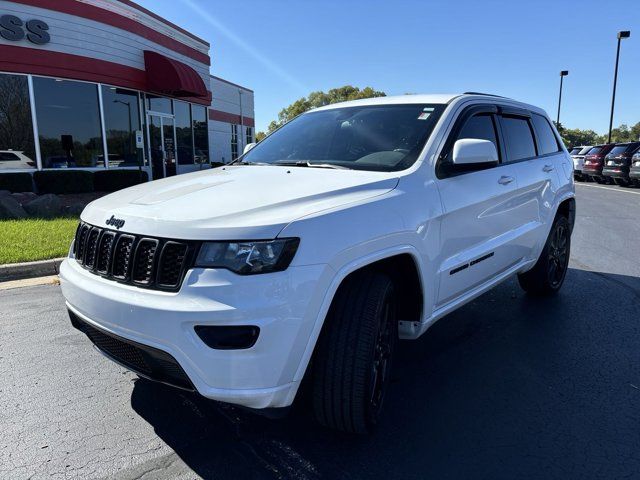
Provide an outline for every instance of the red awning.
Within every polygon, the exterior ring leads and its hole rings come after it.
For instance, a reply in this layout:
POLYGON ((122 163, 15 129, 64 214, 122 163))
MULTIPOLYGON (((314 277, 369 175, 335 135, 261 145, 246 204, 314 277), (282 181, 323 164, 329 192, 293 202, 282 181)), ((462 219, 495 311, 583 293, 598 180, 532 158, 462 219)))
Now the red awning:
POLYGON ((170 95, 176 97, 200 97, 207 98, 209 94, 202 78, 194 69, 183 63, 172 59, 152 51, 144 51, 144 56, 148 91, 170 95))

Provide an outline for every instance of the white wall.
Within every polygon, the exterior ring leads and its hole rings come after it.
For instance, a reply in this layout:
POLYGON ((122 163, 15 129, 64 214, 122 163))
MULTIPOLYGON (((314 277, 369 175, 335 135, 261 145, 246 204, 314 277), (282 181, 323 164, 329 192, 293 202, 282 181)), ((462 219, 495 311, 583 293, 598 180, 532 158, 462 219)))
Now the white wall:
MULTIPOLYGON (((246 141, 246 131, 247 123, 251 124, 255 117, 254 106, 254 95, 252 91, 244 87, 239 86, 211 76, 210 82, 212 97, 212 110, 231 114, 239 116, 241 112, 240 102, 242 102, 242 114, 245 124, 244 128, 238 125, 238 155, 242 154, 246 141)), ((231 121, 219 121, 210 119, 209 126, 210 157, 212 162, 231 162, 231 145, 232 125, 231 121)), ((255 140, 255 129, 253 129, 253 137, 255 140)))

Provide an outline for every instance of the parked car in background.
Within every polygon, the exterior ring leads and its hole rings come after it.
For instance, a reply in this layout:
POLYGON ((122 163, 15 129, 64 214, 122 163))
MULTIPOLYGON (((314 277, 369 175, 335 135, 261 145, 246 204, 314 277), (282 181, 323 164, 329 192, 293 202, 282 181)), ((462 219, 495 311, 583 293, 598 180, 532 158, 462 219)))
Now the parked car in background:
POLYGON ((36 168, 36 162, 27 156, 21 151, 7 150, 0 150, 0 169, 25 169, 36 168))
POLYGON ((593 147, 586 153, 582 170, 583 176, 589 177, 599 183, 604 183, 605 181, 602 175, 604 161, 604 157, 614 148, 615 144, 601 144, 593 147))
POLYGON ((630 170, 629 177, 631 182, 636 186, 640 186, 640 150, 637 150, 635 154, 632 156, 630 164, 630 170))
POLYGON ((584 158, 586 154, 593 146, 578 146, 572 148, 570 152, 573 161, 574 167, 574 178, 577 180, 583 180, 582 168, 583 169, 584 158))
POLYGON ((630 184, 630 178, 629 176, 632 157, 640 147, 640 142, 631 142, 627 143, 622 143, 618 144, 605 156, 602 173, 603 177, 607 183, 615 183, 618 185, 625 186, 630 184))

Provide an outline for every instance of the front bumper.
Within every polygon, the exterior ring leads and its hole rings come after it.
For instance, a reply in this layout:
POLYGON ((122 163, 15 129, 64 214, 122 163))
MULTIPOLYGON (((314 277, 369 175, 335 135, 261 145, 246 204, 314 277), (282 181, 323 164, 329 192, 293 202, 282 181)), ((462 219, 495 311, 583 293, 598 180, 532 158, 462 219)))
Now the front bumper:
MULTIPOLYGON (((120 284, 93 274, 84 269, 74 259, 65 259, 60 268, 61 287, 71 314, 101 333, 163 352, 174 359, 196 391, 208 398, 253 408, 287 407, 292 403, 301 379, 296 374, 313 329, 323 299, 324 283, 329 284, 332 276, 330 267, 323 265, 289 267, 286 271, 262 275, 240 276, 226 270, 206 269, 193 269, 188 272, 178 293, 151 290, 120 284), (196 325, 254 325, 260 327, 260 336, 251 348, 239 350, 218 350, 208 347, 193 330, 196 325)), ((154 375, 146 375, 133 365, 124 366, 153 379, 154 375)), ((100 349, 114 360, 119 359, 100 349)), ((173 386, 177 382, 164 380, 173 386)))

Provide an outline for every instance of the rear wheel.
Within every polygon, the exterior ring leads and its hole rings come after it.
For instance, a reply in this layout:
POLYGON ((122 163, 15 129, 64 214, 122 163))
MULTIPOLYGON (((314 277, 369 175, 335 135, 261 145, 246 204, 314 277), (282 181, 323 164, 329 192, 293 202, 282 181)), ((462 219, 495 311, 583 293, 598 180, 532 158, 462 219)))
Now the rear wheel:
POLYGON ((570 227, 568 219, 564 216, 558 216, 554 222, 552 228, 542 252, 535 266, 530 270, 522 274, 518 274, 518 280, 521 287, 528 293, 543 296, 555 294, 559 291, 564 281, 568 267, 570 252, 570 227))
POLYGON ((372 272, 362 272, 349 277, 339 290, 332 304, 315 353, 312 383, 314 411, 318 422, 331 428, 354 433, 369 433, 377 423, 389 381, 393 356, 398 337, 395 298, 392 281, 384 274, 372 272))

